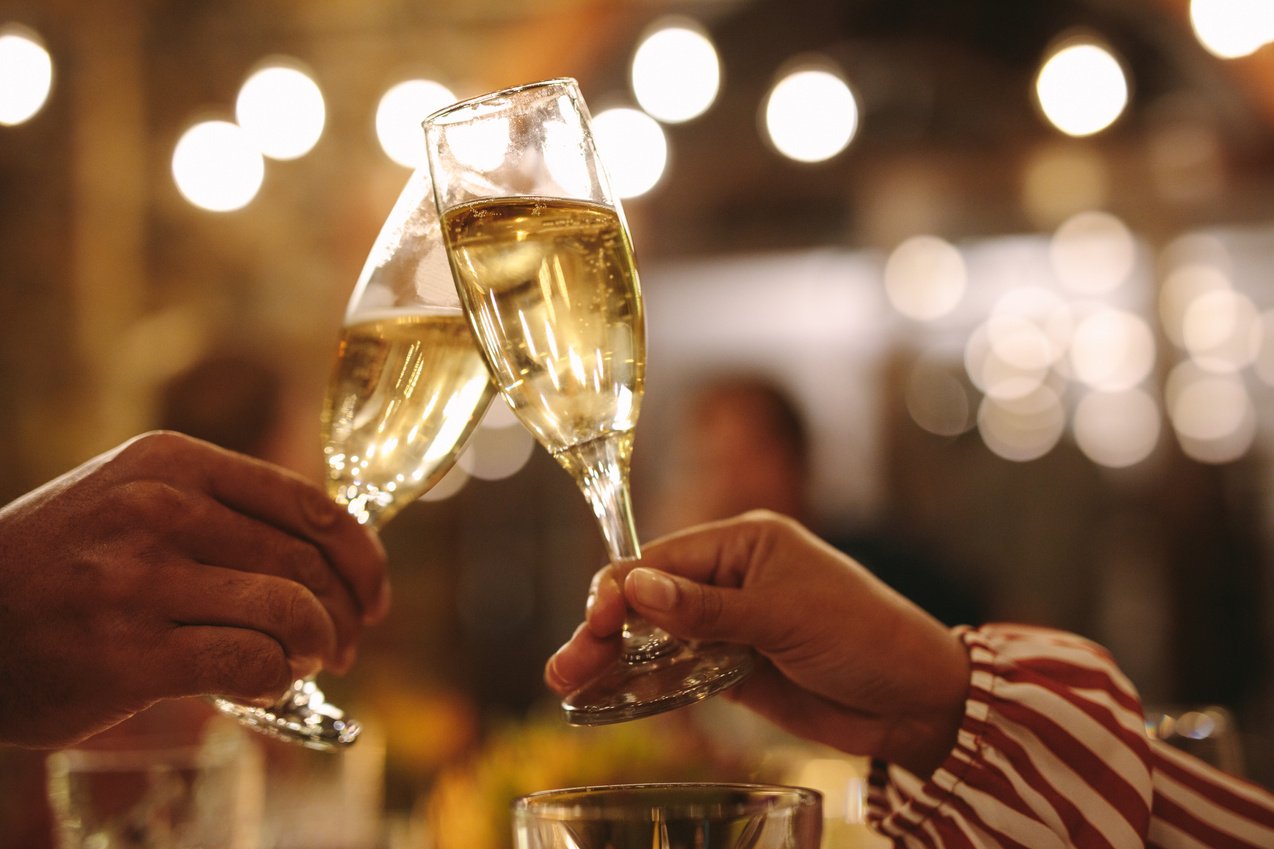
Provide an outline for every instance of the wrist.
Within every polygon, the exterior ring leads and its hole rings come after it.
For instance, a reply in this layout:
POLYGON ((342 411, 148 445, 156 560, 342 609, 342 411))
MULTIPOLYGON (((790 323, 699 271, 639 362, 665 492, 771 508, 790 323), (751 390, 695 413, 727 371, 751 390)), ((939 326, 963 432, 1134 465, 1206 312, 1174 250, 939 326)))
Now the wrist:
POLYGON ((971 676, 971 661, 958 632, 944 630, 942 640, 935 643, 930 684, 925 700, 914 709, 899 716, 889 729, 879 756, 921 777, 927 777, 938 769, 956 746, 958 733, 963 723, 971 676))

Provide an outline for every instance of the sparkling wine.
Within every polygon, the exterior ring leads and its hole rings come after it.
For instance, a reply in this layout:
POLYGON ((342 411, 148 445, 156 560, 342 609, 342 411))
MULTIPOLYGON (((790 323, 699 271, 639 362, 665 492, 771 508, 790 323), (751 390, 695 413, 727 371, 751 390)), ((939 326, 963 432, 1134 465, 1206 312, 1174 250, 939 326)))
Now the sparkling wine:
POLYGON ((440 310, 429 313, 393 313, 367 319, 343 328, 322 418, 322 433, 329 495, 348 509, 361 523, 381 523, 430 488, 448 471, 485 410, 494 392, 485 366, 461 311, 440 310))
POLYGON ((443 214, 443 232, 460 293, 495 379, 517 415, 551 453, 578 478, 590 446, 603 441, 626 468, 644 383, 644 322, 636 268, 627 230, 614 209, 594 203, 553 198, 526 197, 487 199, 458 206, 443 214))

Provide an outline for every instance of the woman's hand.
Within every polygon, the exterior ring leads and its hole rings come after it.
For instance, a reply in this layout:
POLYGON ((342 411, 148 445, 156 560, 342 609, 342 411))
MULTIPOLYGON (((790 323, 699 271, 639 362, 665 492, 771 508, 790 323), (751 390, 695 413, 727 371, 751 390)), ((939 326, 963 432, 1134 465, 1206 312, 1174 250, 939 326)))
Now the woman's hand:
POLYGON ((727 694, 793 733, 852 753, 883 758, 924 776, 934 771, 954 746, 970 675, 968 657, 955 634, 878 580, 857 562, 826 545, 794 521, 769 513, 750 513, 738 518, 696 527, 649 544, 637 566, 605 567, 594 579, 584 623, 546 665, 545 682, 563 696, 595 676, 619 651, 618 637, 627 605, 643 617, 681 638, 739 643, 753 647, 759 656, 756 671, 727 694))

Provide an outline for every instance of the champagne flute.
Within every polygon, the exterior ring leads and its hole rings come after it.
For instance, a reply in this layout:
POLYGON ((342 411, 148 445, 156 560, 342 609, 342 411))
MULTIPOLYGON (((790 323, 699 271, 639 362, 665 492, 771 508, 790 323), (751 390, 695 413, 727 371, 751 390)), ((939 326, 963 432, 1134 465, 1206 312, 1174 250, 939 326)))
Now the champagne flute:
MULTIPOLYGON (((644 387, 645 335, 642 303, 631 242, 621 210, 596 153, 587 110, 574 79, 558 79, 513 88, 459 103, 431 115, 425 122, 426 143, 445 245, 462 304, 497 386, 519 419, 576 481, 597 517, 612 563, 640 558, 628 487, 634 428, 644 387)), ((736 645, 689 646, 630 614, 623 629, 621 655, 610 669, 562 701, 566 717, 574 724, 598 725, 641 717, 695 702, 739 681, 751 670, 751 654, 736 645)))
MULTIPOLYGON (((440 480, 454 462, 494 396, 494 389, 460 306, 443 251, 427 173, 421 169, 409 179, 374 244, 347 307, 321 420, 327 492, 361 523, 379 527, 440 480)), ((264 709, 215 698, 215 706, 256 730, 317 749, 332 750, 354 743, 361 727, 328 701, 312 678, 295 681, 277 704, 264 709)))

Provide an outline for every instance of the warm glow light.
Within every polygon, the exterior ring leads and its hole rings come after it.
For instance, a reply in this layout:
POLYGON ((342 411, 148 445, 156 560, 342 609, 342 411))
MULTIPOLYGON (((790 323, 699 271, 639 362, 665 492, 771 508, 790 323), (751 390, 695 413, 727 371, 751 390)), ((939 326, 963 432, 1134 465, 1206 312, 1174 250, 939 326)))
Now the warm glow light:
POLYGON ((261 154, 238 125, 224 121, 208 121, 191 126, 176 144, 172 160, 172 172, 179 191, 192 203, 207 210, 222 212, 236 210, 245 206, 257 195, 264 178, 264 164, 261 154))
POLYGON ((999 323, 999 319, 1014 318, 1029 321, 1042 333, 1047 342, 1049 364, 1056 363, 1067 351, 1073 334, 1074 320, 1070 307, 1055 291, 1038 286, 1025 285, 1013 288, 1000 297, 992 307, 987 329, 992 330, 996 327, 1011 328, 1012 323, 999 323))
POLYGON ((654 118, 669 123, 683 122, 699 116, 709 108, 717 96, 720 85, 720 65, 717 52, 712 42, 698 25, 690 20, 679 18, 657 24, 653 32, 642 41, 634 55, 631 71, 632 88, 639 105, 654 118))
POLYGON ((1274 386, 1274 310, 1268 310, 1260 313, 1256 335, 1259 341, 1257 355, 1253 365, 1255 374, 1267 385, 1274 386))
POLYGON ((1090 295, 1106 293, 1116 289, 1129 278, 1136 260, 1136 246, 1131 232, 1118 218, 1105 212, 1089 211, 1072 216, 1057 229, 1050 243, 1050 260, 1060 282, 1068 290, 1077 294, 1090 295))
POLYGON ((1004 323, 1014 319, 1004 319, 997 328, 990 319, 981 325, 971 334, 965 349, 965 367, 971 381, 989 397, 1004 400, 1022 398, 1040 389, 1048 375, 1047 356, 1047 342, 1041 342, 1039 337, 1030 337, 1028 328, 1035 329, 1028 323, 1015 329, 1024 334, 1019 336, 1006 328, 1004 323))
POLYGON ((1099 465, 1114 468, 1122 468, 1136 464, 1150 455, 1157 444, 1161 429, 1160 413, 1152 397, 1141 388, 1116 393, 1088 392, 1077 404, 1074 416, 1073 427, 1076 442, 1083 453, 1099 465))
POLYGON ((1215 235, 1204 233, 1189 233, 1173 239, 1160 253, 1159 262, 1162 269, 1168 273, 1190 266, 1197 265, 1213 268, 1229 277, 1233 272, 1233 258, 1225 243, 1215 235))
POLYGON ((664 131, 658 123, 641 111, 627 108, 612 108, 597 114, 592 121, 594 139, 600 156, 611 179, 613 189, 622 198, 636 197, 645 193, 655 186, 663 175, 667 163, 668 147, 664 131))
POLYGON ((1042 66, 1036 81, 1036 92, 1041 110, 1050 123, 1065 134, 1078 137, 1091 135, 1107 128, 1122 114, 1128 102, 1128 84, 1122 67, 1117 59, 1105 48, 1092 43, 1072 43, 1053 53, 1042 66))
POLYGON ((1165 392, 1169 414, 1182 449, 1189 456, 1202 462, 1223 463, 1238 459, 1250 448, 1256 434, 1256 417, 1254 405, 1241 380, 1237 376, 1208 374, 1189 363, 1177 367, 1170 376, 1165 392))
POLYGON ((1109 391, 1125 390, 1134 387, 1148 376, 1154 364, 1155 346, 1152 332, 1148 324, 1137 315, 1121 310, 1107 308, 1098 310, 1080 320, 1076 326, 1070 349, 1070 363, 1076 378, 1093 388, 1109 391))
POLYGON ((988 397, 983 399, 978 411, 978 430, 985 444, 996 454, 1007 459, 1020 462, 1034 460, 1047 454, 1058 442, 1064 430, 1065 416, 1058 394, 1048 387, 1043 386, 1026 396, 1009 401, 988 397))
POLYGON ((289 61, 273 62, 252 74, 241 87, 236 103, 236 116, 239 124, 249 135, 263 154, 273 159, 288 160, 303 156, 313 148, 321 136, 325 125, 326 109, 323 95, 316 82, 304 71, 289 61))
POLYGON ((449 89, 437 82, 417 79, 399 83, 385 92, 378 104, 375 121, 377 136, 385 153, 396 163, 412 169, 427 167, 422 122, 433 112, 454 102, 456 98, 449 89))
POLYGON ((455 465, 432 487, 420 497, 422 501, 440 501, 450 498, 462 490, 470 479, 470 475, 459 465, 455 465))
POLYGON ((950 313, 963 297, 967 283, 967 271, 962 255, 953 245, 938 237, 922 235, 913 237, 901 243, 891 252, 884 269, 884 282, 886 294, 890 302, 898 312, 911 318, 924 321, 936 319, 950 313))
POLYGON ((1162 328, 1166 336, 1178 346, 1186 347, 1185 330, 1186 317, 1193 301, 1212 293, 1230 292, 1232 288, 1228 275, 1216 268, 1208 265, 1186 265, 1173 270, 1162 283, 1159 294, 1159 315, 1162 328))
POLYGON ((1192 0, 1190 7, 1190 20, 1197 38, 1204 47, 1219 58, 1232 59, 1249 55, 1274 39, 1274 5, 1267 0, 1192 0))
POLYGON ((949 366, 939 363, 921 361, 916 364, 909 374, 905 391, 905 401, 908 411, 917 425, 929 432, 941 436, 953 436, 966 432, 974 425, 973 410, 969 394, 964 384, 949 366))
POLYGON ((36 115, 47 101, 52 86, 53 68, 51 57, 38 36, 26 28, 13 23, 0 28, 0 125, 11 126, 23 123, 36 115))
POLYGON ((765 108, 765 126, 771 140, 778 151, 789 158, 803 162, 819 162, 829 159, 844 149, 852 139, 858 127, 858 105, 852 92, 843 79, 825 70, 809 69, 794 72, 778 82, 768 96, 765 108))
POLYGON ((1220 373, 1233 373, 1251 364, 1256 358, 1261 342, 1262 326, 1253 303, 1247 296, 1227 289, 1222 289, 1203 294, 1192 300, 1186 309, 1182 324, 1184 346, 1196 363, 1205 370, 1220 373))
POLYGON ((483 480, 500 480, 511 476, 516 473, 525 465, 532 455, 535 444, 534 440, 524 428, 506 427, 488 427, 484 425, 475 431, 465 451, 459 456, 458 463, 471 477, 483 480))

